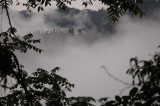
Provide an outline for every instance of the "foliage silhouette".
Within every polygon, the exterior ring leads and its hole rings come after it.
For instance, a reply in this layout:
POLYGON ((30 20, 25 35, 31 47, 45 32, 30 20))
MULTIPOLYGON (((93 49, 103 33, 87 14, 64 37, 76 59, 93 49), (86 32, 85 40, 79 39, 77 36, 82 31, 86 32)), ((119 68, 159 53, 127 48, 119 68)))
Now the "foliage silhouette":
POLYGON ((103 102, 101 106, 159 106, 160 104, 160 54, 155 54, 153 57, 153 59, 146 61, 148 60, 144 60, 140 61, 136 58, 132 58, 130 59, 131 67, 127 72, 127 74, 131 75, 133 78, 133 88, 130 90, 129 95, 124 96, 120 97, 121 96, 115 96, 115 100, 109 100, 105 98, 100 99, 100 102, 103 102), (134 82, 137 81, 136 83, 134 82))
MULTIPOLYGON (((144 12, 140 9, 139 5, 142 5, 144 1, 142 0, 100 0, 98 1, 107 6, 108 6, 107 10, 109 19, 110 21, 115 23, 116 22, 117 22, 120 17, 121 16, 125 14, 127 13, 125 12, 129 12, 140 17, 141 18, 144 14, 144 12)), ((59 9, 66 10, 67 8, 68 3, 70 6, 72 2, 77 0, 29 0, 25 5, 25 3, 22 5, 26 6, 29 11, 32 11, 32 9, 37 8, 39 12, 40 11, 44 11, 43 6, 47 6, 50 5, 51 7, 51 2, 54 1, 56 2, 56 5, 59 9)), ((88 5, 92 5, 94 0, 83 0, 82 2, 82 6, 83 4, 86 8, 88 5)))
MULTIPOLYGON (((68 80, 56 74, 56 71, 60 69, 58 67, 54 69, 49 72, 45 70, 40 68, 38 69, 29 76, 28 75, 27 71, 24 70, 23 65, 20 64, 15 53, 15 51, 19 51, 25 54, 28 50, 32 50, 36 52, 41 53, 43 50, 36 47, 35 45, 36 43, 40 43, 40 39, 33 39, 33 35, 32 34, 28 34, 24 36, 19 36, 16 34, 17 30, 12 25, 9 12, 8 10, 10 5, 12 5, 14 1, 18 5, 23 4, 21 5, 26 6, 27 10, 31 11, 36 8, 39 11, 37 12, 42 11, 44 6, 52 5, 51 4, 51 2, 54 1, 59 9, 66 10, 67 10, 67 4, 71 4, 73 0, 27 0, 27 2, 26 3, 22 3, 17 0, 16 1, 10 0, 1 0, 0 3, 0 7, 6 12, 9 24, 9 27, 7 31, 3 32, 0 33, 0 39, 1 37, 0 44, 0 83, 1 87, 2 87, 8 91, 7 95, 3 96, 0 97, 0 105, 3 106, 11 106, 15 105, 30 106, 41 106, 41 100, 43 100, 47 101, 47 105, 50 105, 50 101, 54 105, 62 106, 66 105, 77 106, 83 105, 84 106, 92 106, 95 101, 92 97, 72 97, 68 98, 65 93, 62 89, 69 91, 74 87, 74 84, 69 83, 68 80), (9 79, 14 81, 15 82, 10 84, 12 85, 7 85, 7 80, 9 79)), ((108 12, 110 21, 115 22, 117 22, 120 16, 125 14, 125 13, 129 11, 129 12, 139 16, 141 18, 144 14, 141 10, 138 5, 142 4, 143 0, 129 0, 124 2, 123 0, 98 0, 109 7, 107 10, 108 12)), ((92 5, 92 0, 87 0, 82 2, 82 5, 87 6, 88 4, 92 5)), ((120 101, 120 97, 116 96, 116 100, 120 101)), ((131 94, 134 96, 132 93, 131 94)))

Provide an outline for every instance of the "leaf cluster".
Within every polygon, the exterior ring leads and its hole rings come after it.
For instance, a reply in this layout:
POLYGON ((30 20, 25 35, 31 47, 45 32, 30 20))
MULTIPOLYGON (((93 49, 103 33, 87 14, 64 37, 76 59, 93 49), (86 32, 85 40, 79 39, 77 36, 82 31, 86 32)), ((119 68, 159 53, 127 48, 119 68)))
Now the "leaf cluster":
POLYGON ((160 54, 155 54, 153 57, 153 59, 146 61, 148 60, 144 60, 140 61, 136 58, 131 58, 130 63, 131 63, 131 67, 127 72, 127 74, 132 75, 133 81, 133 88, 130 90, 129 95, 120 97, 121 96, 115 96, 115 100, 101 99, 101 101, 105 101, 101 106, 138 106, 159 106, 160 102, 160 54), (135 84, 135 80, 137 81, 135 84))
POLYGON ((20 65, 18 60, 15 54, 14 53, 15 51, 19 51, 25 53, 26 53, 28 49, 29 50, 31 49, 37 52, 41 53, 42 51, 43 50, 38 48, 33 44, 40 43, 40 39, 36 40, 38 39, 33 39, 33 35, 32 34, 28 34, 22 37, 17 36, 15 35, 16 31, 17 30, 13 27, 11 27, 5 32, 0 33, 0 39, 1 37, 0 46, 0 77, 1 78, 0 82, 4 81, 4 83, 7 83, 7 76, 11 77, 15 76, 13 74, 13 72, 17 72, 20 71, 20 65))
MULTIPOLYGON (((61 68, 57 67, 56 68, 52 70, 49 72, 43 69, 37 69, 37 71, 33 73, 29 76, 27 74, 24 70, 21 70, 21 75, 23 76, 23 80, 25 84, 30 95, 30 96, 32 103, 33 106, 42 106, 42 104, 40 102, 43 100, 45 100, 48 104, 51 103, 58 106, 72 105, 75 106, 75 103, 80 103, 87 104, 84 106, 94 106, 90 103, 91 101, 95 102, 95 100, 93 98, 89 97, 69 97, 71 98, 66 97, 65 91, 69 91, 69 93, 74 86, 74 84, 69 83, 67 79, 60 76, 56 74, 56 70, 57 71, 61 68)), ((18 105, 28 106, 28 96, 26 93, 25 94, 22 86, 20 83, 16 82, 15 84, 6 87, 10 92, 7 96, 1 97, 0 98, 0 105, 5 105, 9 106, 18 105)), ((0 86, 3 87, 3 85, 0 86)))
POLYGON ((118 22, 118 20, 120 17, 121 16, 127 13, 128 12, 135 15, 140 17, 141 18, 144 14, 144 13, 140 8, 139 6, 143 4, 144 1, 142 0, 98 0, 100 1, 105 5, 110 6, 107 8, 108 16, 110 21, 116 23, 114 22, 118 22))
MULTIPOLYGON (((118 21, 121 16, 127 14, 125 13, 130 13, 140 17, 140 18, 144 15, 146 14, 141 10, 140 6, 143 4, 144 0, 97 0, 109 8, 107 8, 107 9, 109 20, 114 23, 118 21)), ((73 1, 77 1, 75 0, 27 0, 27 3, 22 3, 27 9, 27 10, 31 11, 36 8, 39 11, 37 12, 42 11, 44 10, 44 7, 51 6, 52 2, 55 2, 58 9, 67 10, 69 4, 70 6, 73 1)), ((86 8, 89 5, 93 5, 93 1, 96 1, 94 0, 82 0, 82 6, 83 4, 86 8)), ((14 2, 11 0, 7 0, 7 4, 10 5, 14 2)), ((3 6, 4 2, 2 2, 6 0, 2 0, 0 4, 3 6)), ((19 5, 20 3, 18 2, 17 4, 19 5)))
POLYGON ((44 9, 44 7, 51 6, 51 2, 55 1, 53 2, 55 2, 58 9, 66 10, 67 6, 67 4, 71 5, 71 2, 74 0, 28 0, 28 2, 27 3, 23 3, 23 6, 26 6, 29 11, 31 11, 36 8, 37 8, 38 12, 41 11, 45 10, 44 9))
POLYGON ((20 37, 15 35, 16 31, 17 30, 13 27, 14 28, 10 28, 5 32, 0 33, 0 36, 2 39, 0 43, 0 47, 10 51, 19 51, 24 53, 28 52, 26 51, 31 49, 37 52, 41 53, 43 50, 38 48, 35 46, 34 45, 34 44, 39 43, 40 43, 40 39, 33 39, 33 35, 31 33, 23 36, 24 37, 20 37))

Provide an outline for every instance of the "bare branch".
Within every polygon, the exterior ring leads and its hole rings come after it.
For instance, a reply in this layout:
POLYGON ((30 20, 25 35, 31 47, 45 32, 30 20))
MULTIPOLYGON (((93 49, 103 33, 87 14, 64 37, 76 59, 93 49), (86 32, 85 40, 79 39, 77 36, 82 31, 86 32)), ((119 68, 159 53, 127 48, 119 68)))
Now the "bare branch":
POLYGON ((109 77, 110 77, 116 81, 121 83, 125 85, 132 85, 132 84, 124 81, 120 79, 119 79, 110 73, 108 72, 107 68, 103 65, 100 67, 103 68, 109 77))

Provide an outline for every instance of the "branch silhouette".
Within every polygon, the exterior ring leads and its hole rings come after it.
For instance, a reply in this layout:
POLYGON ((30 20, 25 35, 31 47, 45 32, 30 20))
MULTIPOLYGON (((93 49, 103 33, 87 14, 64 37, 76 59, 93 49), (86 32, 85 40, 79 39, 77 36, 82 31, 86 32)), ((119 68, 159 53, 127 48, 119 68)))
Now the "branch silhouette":
POLYGON ((123 92, 128 89, 134 86, 138 86, 138 83, 134 84, 126 82, 120 79, 119 79, 110 73, 104 65, 102 65, 101 68, 103 68, 108 76, 115 80, 116 81, 121 83, 127 86, 120 90, 119 96, 120 94, 121 96, 123 92))
POLYGON ((119 79, 110 73, 104 65, 102 65, 101 68, 103 68, 109 77, 110 77, 116 81, 121 83, 125 85, 132 85, 132 84, 124 81, 120 79, 119 79))

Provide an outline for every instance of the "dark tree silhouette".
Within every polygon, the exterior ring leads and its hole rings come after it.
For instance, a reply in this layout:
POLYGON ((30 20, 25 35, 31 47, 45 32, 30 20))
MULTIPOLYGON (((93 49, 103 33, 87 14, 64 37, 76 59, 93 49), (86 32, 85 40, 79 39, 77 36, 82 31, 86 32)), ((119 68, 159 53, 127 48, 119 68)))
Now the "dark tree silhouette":
POLYGON ((146 61, 148 60, 142 60, 140 61, 136 58, 131 58, 130 62, 131 66, 131 67, 127 72, 127 74, 131 75, 133 79, 133 83, 132 88, 129 93, 129 95, 125 95, 120 97, 121 96, 116 95, 115 98, 115 100, 109 100, 106 98, 102 98, 101 97, 100 102, 103 102, 101 106, 159 106, 160 104, 160 54, 155 54, 153 57, 153 59, 146 61))

